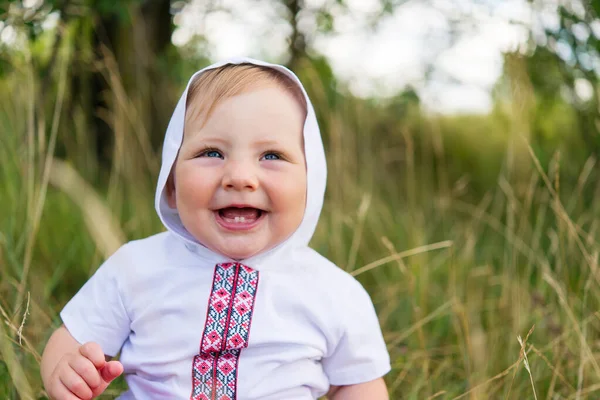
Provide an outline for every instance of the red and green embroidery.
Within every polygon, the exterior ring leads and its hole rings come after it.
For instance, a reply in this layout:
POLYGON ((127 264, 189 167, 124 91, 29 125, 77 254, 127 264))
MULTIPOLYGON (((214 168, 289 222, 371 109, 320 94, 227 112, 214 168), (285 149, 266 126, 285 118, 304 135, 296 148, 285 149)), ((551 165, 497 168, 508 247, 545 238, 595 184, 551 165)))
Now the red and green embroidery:
POLYGON ((237 389, 237 373, 239 357, 242 349, 247 347, 259 277, 258 271, 238 263, 216 264, 208 308, 206 322, 201 342, 199 355, 194 356, 192 374, 192 400, 235 400, 237 389))

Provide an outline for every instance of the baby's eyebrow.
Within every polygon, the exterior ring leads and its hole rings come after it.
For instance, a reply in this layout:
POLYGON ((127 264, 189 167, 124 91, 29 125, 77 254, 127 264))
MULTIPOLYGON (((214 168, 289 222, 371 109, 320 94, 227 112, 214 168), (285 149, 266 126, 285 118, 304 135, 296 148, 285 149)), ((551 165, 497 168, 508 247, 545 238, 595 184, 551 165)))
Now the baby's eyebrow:
POLYGON ((272 139, 262 139, 254 142, 254 144, 262 146, 272 146, 279 145, 280 143, 279 141, 272 139))
POLYGON ((191 137, 192 141, 198 143, 198 142, 225 146, 225 145, 229 145, 230 141, 224 138, 217 136, 210 136, 206 137, 206 136, 201 137, 195 136, 197 137, 192 138, 191 137))

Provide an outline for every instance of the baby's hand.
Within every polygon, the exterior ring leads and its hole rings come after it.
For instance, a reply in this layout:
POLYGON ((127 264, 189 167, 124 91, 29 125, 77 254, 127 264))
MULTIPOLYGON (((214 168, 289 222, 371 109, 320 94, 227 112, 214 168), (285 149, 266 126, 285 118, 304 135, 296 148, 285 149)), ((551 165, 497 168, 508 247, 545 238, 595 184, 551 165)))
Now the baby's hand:
POLYGON ((102 394, 112 380, 119 376, 123 371, 123 367, 121 363, 117 361, 106 361, 105 356, 100 346, 96 343, 92 342, 88 342, 78 348, 77 353, 68 353, 63 356, 52 372, 47 390, 51 399, 58 400, 69 400, 92 399, 102 394))

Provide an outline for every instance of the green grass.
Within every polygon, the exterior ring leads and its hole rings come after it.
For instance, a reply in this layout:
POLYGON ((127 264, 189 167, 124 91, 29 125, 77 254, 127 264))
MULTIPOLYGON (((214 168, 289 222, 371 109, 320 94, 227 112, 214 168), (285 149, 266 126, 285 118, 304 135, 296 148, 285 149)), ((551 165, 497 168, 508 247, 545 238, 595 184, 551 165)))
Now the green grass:
MULTIPOLYGON (((498 119, 491 114, 482 126, 509 128, 504 137, 496 133, 481 155, 474 131, 449 138, 447 132, 461 131, 461 123, 423 115, 414 110, 397 117, 391 109, 339 96, 336 100, 309 66, 301 72, 320 116, 328 156, 329 182, 325 208, 311 245, 345 270, 353 272, 369 291, 375 303, 394 366, 386 378, 392 399, 533 399, 600 399, 599 332, 600 275, 598 271, 600 198, 597 164, 554 156, 547 165, 540 165, 529 145, 519 116, 508 110, 498 119), (577 175, 562 174, 562 163, 578 171, 577 175)), ((58 57, 51 96, 39 97, 40 82, 30 64, 24 60, 0 82, 0 294, 3 325, 0 329, 0 398, 40 398, 44 394, 39 375, 40 354, 52 330, 59 325, 58 311, 121 241, 143 237, 163 229, 153 211, 153 188, 159 159, 126 116, 136 104, 135 95, 114 91, 116 108, 108 110, 117 144, 113 165, 101 167, 85 139, 84 110, 75 108, 72 115, 65 115, 61 99, 69 99, 68 68, 71 55, 66 48, 58 57), (61 148, 61 159, 55 158, 55 144, 61 148)), ((124 384, 121 380, 106 397, 113 397, 124 384)))

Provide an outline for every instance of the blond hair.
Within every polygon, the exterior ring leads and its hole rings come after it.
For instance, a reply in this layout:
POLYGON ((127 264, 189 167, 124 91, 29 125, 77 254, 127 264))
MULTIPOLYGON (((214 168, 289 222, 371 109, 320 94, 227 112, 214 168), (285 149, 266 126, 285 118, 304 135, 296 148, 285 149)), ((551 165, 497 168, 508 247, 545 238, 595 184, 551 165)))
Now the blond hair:
POLYGON ((284 73, 273 68, 247 63, 240 64, 227 64, 221 67, 209 70, 196 77, 189 87, 186 102, 186 124, 189 119, 203 118, 203 124, 207 121, 218 104, 227 99, 262 86, 276 86, 286 91, 298 102, 304 115, 307 113, 307 103, 301 87, 290 77, 284 73))

